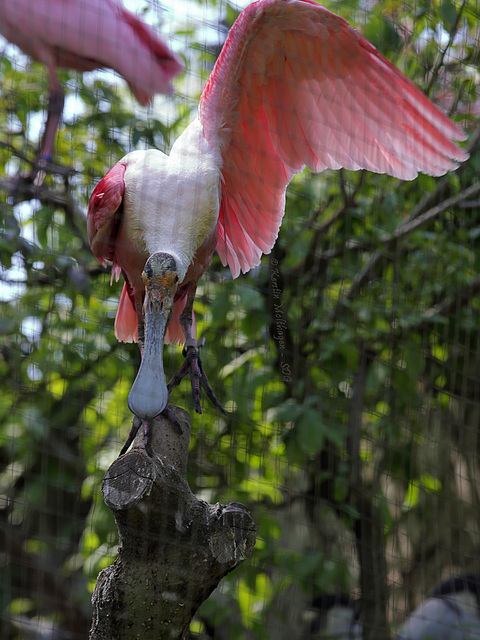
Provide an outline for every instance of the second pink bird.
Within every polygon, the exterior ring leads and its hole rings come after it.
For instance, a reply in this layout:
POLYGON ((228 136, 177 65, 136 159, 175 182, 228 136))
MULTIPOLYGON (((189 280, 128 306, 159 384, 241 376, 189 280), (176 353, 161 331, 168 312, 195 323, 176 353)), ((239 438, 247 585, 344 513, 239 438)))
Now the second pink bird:
POLYGON ((147 105, 156 93, 170 93, 173 89, 170 80, 184 68, 179 60, 152 28, 127 10, 116 0, 0 0, 0 33, 30 56, 47 67, 50 85, 49 115, 39 156, 50 159, 52 152, 55 133, 63 108, 64 94, 56 75, 56 68, 67 68, 84 72, 100 68, 111 68, 123 76, 140 104, 147 105))

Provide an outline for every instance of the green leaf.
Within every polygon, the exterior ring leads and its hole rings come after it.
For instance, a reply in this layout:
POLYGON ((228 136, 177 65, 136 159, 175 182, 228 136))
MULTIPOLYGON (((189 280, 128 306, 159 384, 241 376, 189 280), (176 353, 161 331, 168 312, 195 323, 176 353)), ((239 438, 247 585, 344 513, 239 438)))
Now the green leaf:
POLYGON ((443 0, 443 1, 439 8, 439 13, 443 21, 445 29, 451 34, 456 24, 457 16, 457 11, 454 3, 450 0, 443 0))

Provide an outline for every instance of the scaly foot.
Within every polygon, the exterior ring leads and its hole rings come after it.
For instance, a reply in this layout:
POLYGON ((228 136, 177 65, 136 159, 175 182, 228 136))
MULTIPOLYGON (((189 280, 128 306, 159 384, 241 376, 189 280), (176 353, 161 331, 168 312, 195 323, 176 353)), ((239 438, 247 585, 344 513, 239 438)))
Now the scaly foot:
POLYGON ((168 394, 176 387, 187 374, 190 374, 191 385, 195 411, 200 414, 202 413, 200 402, 200 387, 202 387, 210 400, 216 408, 225 414, 226 413, 223 407, 216 397, 211 387, 206 374, 205 374, 199 352, 200 347, 204 345, 204 339, 200 340, 192 339, 185 344, 183 351, 185 361, 178 371, 172 377, 167 386, 168 394))
MULTIPOLYGON (((127 452, 130 446, 133 442, 142 424, 144 428, 144 443, 145 449, 149 457, 153 457, 153 453, 151 441, 152 439, 152 434, 151 423, 148 421, 142 421, 138 416, 134 416, 130 432, 126 441, 120 452, 120 456, 127 452)), ((184 432, 181 425, 173 410, 167 405, 162 414, 178 429, 180 434, 184 432)))

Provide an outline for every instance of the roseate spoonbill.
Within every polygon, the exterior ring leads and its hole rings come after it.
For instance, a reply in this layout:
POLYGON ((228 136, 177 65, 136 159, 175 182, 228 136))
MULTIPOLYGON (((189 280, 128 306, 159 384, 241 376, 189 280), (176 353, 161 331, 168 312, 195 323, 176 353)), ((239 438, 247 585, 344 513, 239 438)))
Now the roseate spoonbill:
POLYGON ((467 156, 453 141, 466 137, 405 77, 345 21, 311 0, 260 0, 246 7, 234 24, 200 98, 198 116, 175 142, 168 157, 158 150, 134 151, 118 161, 94 189, 89 205, 88 230, 91 249, 102 264, 112 260, 114 275, 123 274, 125 281, 115 322, 116 337, 127 342, 138 339, 143 358, 128 400, 132 413, 147 422, 166 408, 168 397, 162 361, 164 336, 168 342, 185 340, 186 363, 169 384, 170 389, 190 370, 195 407, 200 413, 199 384, 214 398, 199 360, 192 311, 197 282, 211 261, 215 249, 235 277, 259 264, 262 254, 269 253, 276 239, 284 212, 286 187, 293 176, 307 166, 318 173, 327 168, 366 169, 411 181, 420 172, 437 176, 456 168, 467 156))
POLYGON ((175 55, 151 28, 134 15, 126 10, 115 0, 0 0, 0 33, 8 40, 20 47, 24 52, 45 65, 49 73, 50 93, 47 122, 38 154, 38 159, 51 160, 55 133, 64 106, 64 93, 56 74, 56 68, 62 67, 82 71, 88 71, 103 67, 112 68, 124 77, 140 104, 147 105, 155 93, 168 93, 172 91, 171 80, 183 67, 175 55))
POLYGON ((394 637, 395 640, 425 640, 429 638, 437 640, 467 640, 480 639, 480 582, 477 576, 470 575, 450 578, 438 586, 434 590, 413 612, 407 619, 394 637))

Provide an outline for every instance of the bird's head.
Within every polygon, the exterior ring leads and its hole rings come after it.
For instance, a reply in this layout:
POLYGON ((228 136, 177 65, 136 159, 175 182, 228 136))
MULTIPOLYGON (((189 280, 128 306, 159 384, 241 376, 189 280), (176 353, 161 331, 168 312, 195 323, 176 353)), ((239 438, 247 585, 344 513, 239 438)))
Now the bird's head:
POLYGON ((143 270, 142 277, 145 287, 145 292, 144 313, 146 314, 148 308, 152 309, 163 314, 165 318, 165 330, 167 326, 171 311, 173 307, 173 301, 178 285, 178 275, 176 261, 170 254, 158 252, 151 255, 148 259, 143 270))

